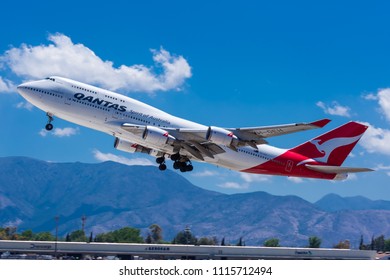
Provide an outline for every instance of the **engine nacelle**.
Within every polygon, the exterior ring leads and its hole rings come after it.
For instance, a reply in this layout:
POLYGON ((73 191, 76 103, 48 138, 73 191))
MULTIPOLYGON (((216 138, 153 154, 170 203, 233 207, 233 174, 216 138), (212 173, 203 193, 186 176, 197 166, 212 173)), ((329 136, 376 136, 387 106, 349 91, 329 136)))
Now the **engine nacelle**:
POLYGON ((172 136, 166 131, 162 129, 152 126, 146 126, 146 127, 143 133, 142 138, 147 142, 153 145, 159 146, 167 144, 173 144, 175 140, 176 139, 172 136))
POLYGON ((143 147, 143 146, 130 142, 129 141, 118 138, 115 138, 114 147, 119 150, 126 152, 133 153, 137 152, 150 154, 151 150, 151 149, 143 147))
POLYGON ((206 138, 207 140, 216 144, 228 146, 235 146, 238 142, 238 138, 231 132, 225 129, 218 127, 210 126, 207 131, 206 138))

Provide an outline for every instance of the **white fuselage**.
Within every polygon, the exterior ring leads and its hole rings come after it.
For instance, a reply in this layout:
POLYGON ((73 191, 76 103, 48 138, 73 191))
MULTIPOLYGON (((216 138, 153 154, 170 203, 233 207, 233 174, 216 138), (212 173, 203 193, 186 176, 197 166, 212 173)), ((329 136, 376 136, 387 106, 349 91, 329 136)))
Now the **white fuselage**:
MULTIPOLYGON (((170 145, 152 146, 139 136, 121 129, 122 123, 128 123, 145 126, 152 126, 160 128, 185 128, 206 130, 207 126, 173 116, 163 111, 128 97, 113 92, 61 77, 52 77, 44 80, 26 83, 19 86, 18 90, 22 96, 35 106, 46 112, 51 116, 55 116, 73 123, 93 129, 98 130, 119 138, 160 151, 172 154, 173 149, 170 145)), ((205 157, 204 161, 235 170, 244 170, 259 165, 283 154, 287 150, 265 145, 259 145, 257 150, 249 146, 241 147, 236 152, 222 145, 225 152, 217 155, 213 158, 205 157)))

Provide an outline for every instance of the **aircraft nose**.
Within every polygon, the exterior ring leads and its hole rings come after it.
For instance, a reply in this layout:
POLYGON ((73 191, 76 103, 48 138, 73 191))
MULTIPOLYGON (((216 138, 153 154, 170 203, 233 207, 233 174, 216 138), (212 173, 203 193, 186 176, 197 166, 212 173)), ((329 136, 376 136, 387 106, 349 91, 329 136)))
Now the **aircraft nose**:
POLYGON ((27 87, 32 83, 30 82, 27 82, 23 83, 17 86, 17 89, 22 89, 27 87))
POLYGON ((30 87, 32 87, 30 86, 34 83, 32 82, 27 82, 22 84, 21 84, 16 87, 16 88, 19 92, 25 90, 30 87))
POLYGON ((26 88, 27 88, 27 84, 29 83, 24 83, 17 86, 17 91, 21 94, 23 94, 26 88))
POLYGON ((34 82, 27 82, 23 83, 17 86, 17 90, 21 95, 26 94, 28 89, 31 88, 31 84, 34 82))

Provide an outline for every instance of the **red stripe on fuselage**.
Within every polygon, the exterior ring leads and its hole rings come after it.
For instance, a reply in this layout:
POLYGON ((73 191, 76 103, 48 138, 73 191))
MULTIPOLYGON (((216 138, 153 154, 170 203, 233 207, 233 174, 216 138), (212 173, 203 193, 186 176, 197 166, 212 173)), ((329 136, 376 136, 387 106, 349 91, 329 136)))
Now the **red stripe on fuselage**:
POLYGON ((337 174, 327 174, 311 170, 305 167, 305 163, 301 162, 306 162, 312 165, 325 165, 320 163, 302 155, 290 151, 286 151, 286 152, 279 156, 262 164, 253 167, 245 170, 240 170, 243 172, 258 174, 275 175, 287 176, 300 177, 310 178, 329 179, 333 179, 337 174), (303 163, 299 165, 299 163, 303 163))

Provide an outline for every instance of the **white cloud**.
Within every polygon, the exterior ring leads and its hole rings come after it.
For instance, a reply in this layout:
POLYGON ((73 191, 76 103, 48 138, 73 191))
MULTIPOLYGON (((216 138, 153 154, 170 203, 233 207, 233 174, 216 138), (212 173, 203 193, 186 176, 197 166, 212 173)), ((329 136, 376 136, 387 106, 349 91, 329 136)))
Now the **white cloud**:
POLYGON ((367 100, 371 100, 378 101, 378 105, 380 106, 380 111, 389 122, 390 120, 390 88, 384 88, 386 89, 382 89, 378 90, 378 93, 376 94, 371 93, 363 96, 363 98, 367 100))
POLYGON ((376 167, 376 171, 377 170, 385 171, 388 177, 389 175, 390 177, 390 166, 386 166, 382 164, 380 164, 376 167))
POLYGON ((6 93, 15 91, 15 87, 13 83, 11 81, 4 79, 1 77, 0 78, 0 93, 6 93))
POLYGON ((384 89, 379 91, 377 96, 378 98, 378 102, 381 108, 382 112, 387 120, 390 121, 390 89, 384 89))
POLYGON ((258 182, 263 182, 270 181, 270 176, 257 174, 244 173, 240 173, 240 177, 247 183, 258 182))
POLYGON ((390 130, 375 127, 371 124, 362 122, 364 124, 368 126, 370 126, 369 127, 359 142, 359 144, 365 148, 369 153, 378 153, 388 155, 390 155, 390 130))
POLYGON ((21 109, 25 109, 29 111, 33 111, 32 110, 34 106, 31 103, 27 102, 19 102, 16 106, 16 108, 21 109))
POLYGON ((239 173, 240 177, 243 181, 241 182, 236 182, 230 181, 221 183, 216 186, 227 189, 231 189, 242 190, 249 189, 251 184, 252 183, 267 182, 271 180, 271 177, 266 175, 257 174, 243 173, 239 173))
POLYGON ((340 105, 338 102, 334 101, 331 106, 327 106, 324 102, 320 101, 316 103, 317 106, 324 110, 325 113, 330 115, 334 115, 346 117, 350 117, 350 109, 349 107, 340 105))
POLYGON ((53 132, 53 135, 57 137, 69 137, 78 134, 79 130, 78 128, 73 128, 68 127, 64 128, 55 128, 53 132))
POLYGON ((364 95, 363 98, 367 100, 378 100, 377 96, 375 94, 371 93, 370 94, 364 95))
POLYGON ((50 132, 45 129, 41 129, 39 133, 39 135, 43 136, 41 137, 46 137, 49 133, 50 132))
MULTIPOLYGON (((369 126, 366 132, 363 136, 359 143, 370 153, 378 153, 386 155, 390 155, 390 129, 376 127, 368 123, 363 123, 369 126)), ((369 100, 373 100, 378 101, 378 105, 380 106, 380 111, 386 119, 386 120, 390 121, 390 87, 385 89, 380 89, 376 95, 371 93, 363 97, 364 99, 369 100)))
POLYGON ((46 137, 49 134, 53 136, 61 138, 64 137, 69 137, 78 134, 79 130, 78 128, 73 128, 68 127, 64 128, 56 128, 52 131, 47 131, 46 129, 42 129, 39 133, 42 137, 46 137))
POLYGON ((357 180, 358 179, 358 175, 355 173, 348 173, 348 176, 346 180, 344 181, 348 181, 357 180))
POLYGON ((11 69, 13 73, 21 77, 31 79, 40 79, 47 76, 56 75, 67 77, 82 81, 87 83, 96 84, 105 88, 112 90, 122 89, 128 92, 135 91, 152 93, 156 91, 179 90, 184 83, 186 79, 192 77, 191 68, 186 60, 182 56, 174 55, 162 48, 158 50, 152 50, 154 65, 149 67, 139 64, 130 66, 122 65, 117 68, 113 66, 113 62, 107 60, 105 61, 96 55, 92 50, 80 43, 74 44, 69 37, 59 33, 49 36, 48 40, 53 43, 47 45, 33 46, 22 44, 19 48, 15 47, 8 50, 0 58, 1 61, 11 69))
POLYGON ((294 183, 302 183, 304 182, 303 178, 297 177, 287 177, 288 180, 294 183))
POLYGON ((134 165, 140 165, 144 166, 155 165, 153 162, 147 159, 141 158, 132 158, 132 159, 125 157, 119 156, 109 153, 103 153, 98 150, 94 150, 93 152, 95 159, 102 162, 107 161, 112 161, 131 166, 134 165))
POLYGON ((211 177, 220 175, 218 173, 218 172, 208 170, 204 170, 204 171, 197 172, 193 172, 192 171, 191 176, 198 177, 211 177))
POLYGON ((218 184, 218 187, 229 189, 246 189, 248 188, 248 184, 242 184, 235 182, 223 182, 225 183, 218 184))

